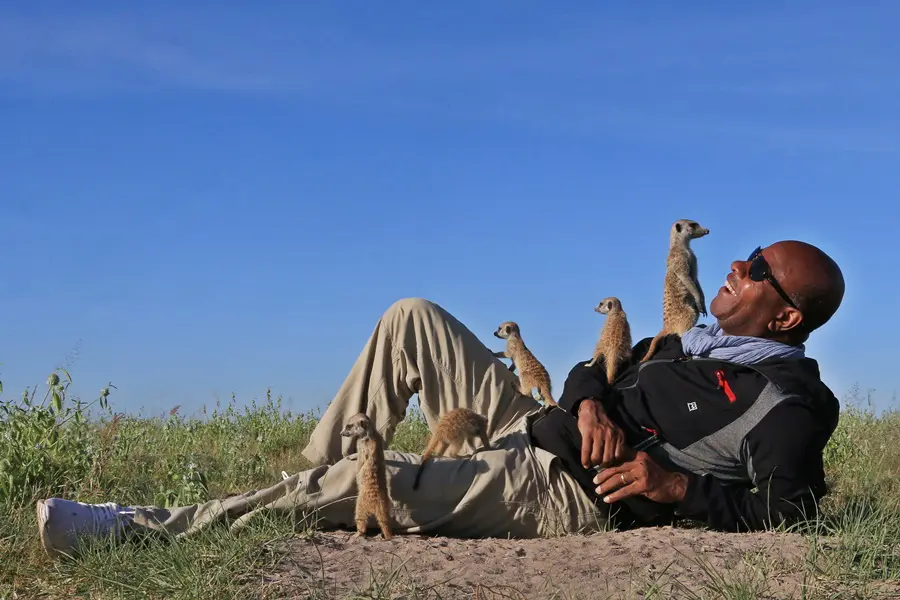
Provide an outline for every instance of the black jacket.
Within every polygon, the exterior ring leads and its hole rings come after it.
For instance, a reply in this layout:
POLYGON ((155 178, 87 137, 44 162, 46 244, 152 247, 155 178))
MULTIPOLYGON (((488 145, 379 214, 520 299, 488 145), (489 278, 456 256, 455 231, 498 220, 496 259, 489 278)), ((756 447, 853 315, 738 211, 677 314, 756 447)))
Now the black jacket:
POLYGON ((678 336, 669 336, 661 342, 653 359, 643 364, 637 364, 649 345, 649 337, 634 346, 629 364, 620 371, 611 389, 606 383, 603 361, 588 369, 582 361, 570 371, 558 405, 574 415, 581 400, 589 398, 600 400, 611 419, 623 429, 630 446, 659 438, 647 452, 664 467, 688 474, 687 496, 674 507, 674 514, 708 523, 713 528, 732 531, 757 530, 815 515, 815 504, 826 492, 822 452, 837 424, 839 405, 837 398, 821 380, 817 363, 812 359, 771 359, 748 366, 718 360, 685 357, 678 336))

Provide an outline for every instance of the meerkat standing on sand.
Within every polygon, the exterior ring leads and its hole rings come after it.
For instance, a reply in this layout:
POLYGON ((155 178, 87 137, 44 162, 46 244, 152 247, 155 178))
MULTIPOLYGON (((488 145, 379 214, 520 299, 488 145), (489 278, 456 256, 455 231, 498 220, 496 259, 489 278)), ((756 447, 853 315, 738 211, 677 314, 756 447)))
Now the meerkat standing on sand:
POLYGON ((520 391, 523 395, 532 396, 532 389, 536 388, 542 400, 546 403, 552 405, 557 405, 551 394, 551 383, 549 375, 545 368, 523 342, 519 327, 515 322, 508 321, 501 324, 493 335, 498 338, 507 340, 505 352, 495 352, 494 356, 501 358, 508 358, 513 362, 509 370, 519 369, 520 391))
POLYGON ((412 489, 418 488, 420 478, 426 462, 432 455, 442 456, 447 455, 456 457, 465 442, 470 441, 473 445, 480 440, 482 444, 482 449, 489 449, 490 443, 487 434, 487 419, 482 415, 466 408, 459 408, 447 412, 440 419, 423 453, 421 462, 416 474, 412 489))
POLYGON ((374 515, 385 540, 390 540, 392 536, 389 520, 390 508, 390 500, 387 489, 383 439, 367 415, 361 413, 349 418, 340 435, 356 439, 357 457, 357 497, 355 513, 357 531, 356 538, 365 535, 369 516, 374 515))
POLYGON ((664 283, 663 310, 663 328, 653 339, 645 355, 640 362, 645 362, 652 357, 660 340, 667 335, 673 334, 681 335, 695 326, 700 315, 706 316, 705 298, 698 279, 697 259, 690 246, 690 241, 709 234, 709 229, 700 226, 697 222, 681 218, 672 225, 670 233, 670 246, 664 283))
POLYGON ((630 358, 632 345, 630 326, 620 300, 616 297, 606 297, 593 309, 598 313, 607 315, 606 321, 602 330, 594 351, 592 360, 585 365, 592 368, 602 355, 605 360, 606 372, 608 383, 612 385, 619 365, 630 358))

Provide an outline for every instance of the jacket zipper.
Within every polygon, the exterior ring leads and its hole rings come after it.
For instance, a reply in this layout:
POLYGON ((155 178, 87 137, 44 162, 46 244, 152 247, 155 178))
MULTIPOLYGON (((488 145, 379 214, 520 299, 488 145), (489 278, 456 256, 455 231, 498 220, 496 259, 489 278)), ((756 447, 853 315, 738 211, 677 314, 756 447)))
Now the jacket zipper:
POLYGON ((730 402, 733 403, 736 401, 736 397, 731 388, 728 382, 725 378, 723 370, 717 370, 715 374, 718 380, 718 389, 723 389, 725 394, 730 402))

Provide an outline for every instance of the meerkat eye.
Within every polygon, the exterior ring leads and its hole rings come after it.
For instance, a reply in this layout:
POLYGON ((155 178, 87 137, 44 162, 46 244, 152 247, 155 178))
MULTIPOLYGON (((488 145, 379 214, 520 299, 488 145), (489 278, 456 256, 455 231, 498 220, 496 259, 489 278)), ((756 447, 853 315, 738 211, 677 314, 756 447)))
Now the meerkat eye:
POLYGON ((680 233, 682 230, 682 226, 680 223, 676 223, 675 228, 676 228, 676 232, 680 233))

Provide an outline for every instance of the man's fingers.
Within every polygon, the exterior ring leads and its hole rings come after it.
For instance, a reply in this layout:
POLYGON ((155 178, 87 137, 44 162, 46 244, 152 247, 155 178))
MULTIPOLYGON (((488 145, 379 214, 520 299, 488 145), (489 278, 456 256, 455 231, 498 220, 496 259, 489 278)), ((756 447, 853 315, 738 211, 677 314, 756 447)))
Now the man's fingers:
POLYGON ((615 447, 615 460, 620 461, 626 460, 628 458, 628 454, 625 448, 625 443, 621 436, 616 438, 615 447))
POLYGON ((591 465, 596 465, 601 463, 602 455, 604 447, 603 440, 599 435, 594 435, 596 436, 592 436, 593 442, 592 450, 590 460, 591 458, 591 465))
POLYGON ((612 452, 612 460, 617 462, 621 461, 625 458, 623 450, 623 437, 616 432, 611 442, 612 452))
POLYGON ((581 459, 582 464, 585 468, 589 468, 591 465, 590 460, 590 456, 593 445, 593 439, 591 435, 586 435, 582 432, 581 459))
POLYGON ((617 490, 610 494, 606 495, 603 499, 605 503, 612 503, 623 499, 629 497, 641 494, 644 491, 643 488, 642 482, 638 481, 629 481, 628 485, 617 490))
POLYGON ((596 490, 598 494, 608 492, 624 484, 620 478, 625 473, 626 481, 630 481, 627 474, 631 466, 627 464, 623 464, 615 467, 606 468, 601 471, 594 477, 593 482, 598 486, 596 490))
POLYGON ((614 458, 615 447, 613 441, 609 435, 604 438, 603 453, 600 463, 603 466, 611 465, 614 458))

